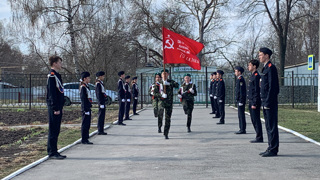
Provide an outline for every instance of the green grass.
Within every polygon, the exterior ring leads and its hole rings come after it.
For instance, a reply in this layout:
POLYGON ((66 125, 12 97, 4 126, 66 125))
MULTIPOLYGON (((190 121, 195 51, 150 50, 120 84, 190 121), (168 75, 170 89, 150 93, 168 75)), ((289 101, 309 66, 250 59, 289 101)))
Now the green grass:
POLYGON ((314 109, 299 109, 283 108, 279 108, 278 116, 279 124, 280 125, 298 132, 306 136, 319 142, 320 142, 320 112, 316 112, 318 111, 314 109))

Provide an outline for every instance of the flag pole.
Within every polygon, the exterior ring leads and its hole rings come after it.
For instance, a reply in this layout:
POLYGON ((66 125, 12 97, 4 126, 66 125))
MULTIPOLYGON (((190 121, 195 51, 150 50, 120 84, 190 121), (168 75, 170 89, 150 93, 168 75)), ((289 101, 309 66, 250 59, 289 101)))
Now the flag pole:
MULTIPOLYGON (((164 27, 162 27, 163 42, 163 71, 165 74, 165 61, 164 63, 165 58, 164 45, 164 27)), ((164 90, 163 88, 165 94, 166 92, 166 87, 164 84, 163 86, 164 90)))

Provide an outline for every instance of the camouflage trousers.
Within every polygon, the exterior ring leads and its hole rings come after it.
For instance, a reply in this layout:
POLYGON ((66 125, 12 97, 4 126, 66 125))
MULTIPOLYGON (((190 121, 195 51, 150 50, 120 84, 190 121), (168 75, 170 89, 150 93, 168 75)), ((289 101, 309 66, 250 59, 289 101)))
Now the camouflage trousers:
POLYGON ((154 109, 154 117, 156 117, 157 119, 159 111, 159 107, 163 106, 162 105, 162 102, 158 99, 156 98, 152 100, 152 104, 154 109))
POLYGON ((163 106, 164 105, 159 106, 158 117, 158 128, 161 129, 162 125, 163 117, 165 111, 165 122, 164 131, 164 135, 168 135, 171 123, 172 108, 173 110, 172 103, 171 105, 163 106))
POLYGON ((194 107, 194 101, 192 101, 182 100, 182 103, 184 111, 187 116, 187 127, 190 128, 192 119, 192 114, 194 107))

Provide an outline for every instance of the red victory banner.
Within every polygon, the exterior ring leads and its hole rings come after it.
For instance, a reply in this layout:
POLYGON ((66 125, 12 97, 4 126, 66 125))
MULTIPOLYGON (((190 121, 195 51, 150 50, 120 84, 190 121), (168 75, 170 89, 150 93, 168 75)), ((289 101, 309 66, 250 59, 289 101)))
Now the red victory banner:
POLYGON ((163 54, 164 64, 187 64, 194 69, 199 70, 201 69, 201 66, 199 58, 196 55, 204 48, 203 44, 176 33, 173 32, 163 27, 162 31, 163 35, 163 54))

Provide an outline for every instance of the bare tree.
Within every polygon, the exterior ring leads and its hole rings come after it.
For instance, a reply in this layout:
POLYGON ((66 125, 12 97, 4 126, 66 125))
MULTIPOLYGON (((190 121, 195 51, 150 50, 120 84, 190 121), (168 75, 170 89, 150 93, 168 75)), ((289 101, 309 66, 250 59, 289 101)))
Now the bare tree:
MULTIPOLYGON (((284 69, 286 56, 287 46, 288 33, 290 24, 298 17, 294 17, 290 14, 297 8, 298 8, 302 1, 300 0, 249 0, 245 0, 241 3, 244 8, 243 13, 250 13, 249 20, 255 20, 258 15, 262 13, 267 15, 270 21, 273 28, 274 28, 278 38, 278 50, 280 62, 280 69, 279 73, 282 78, 284 75, 284 69)), ((280 82, 283 84, 283 81, 280 82)))
MULTIPOLYGON (((198 27, 199 42, 200 42, 205 45, 209 45, 210 42, 208 37, 205 37, 210 35, 213 31, 211 30, 219 28, 219 20, 221 19, 220 8, 226 6, 228 2, 228 0, 206 0, 202 1, 192 0, 175 0, 179 3, 183 4, 186 9, 187 9, 184 13, 192 17, 196 20, 198 27)), ((216 48, 205 47, 206 51, 204 53, 203 51, 199 53, 198 57, 199 57, 200 61, 204 61, 203 56, 207 54, 215 53, 218 49, 222 47, 216 48)), ((227 46, 232 42, 225 42, 227 43, 226 44, 222 46, 227 46)))

